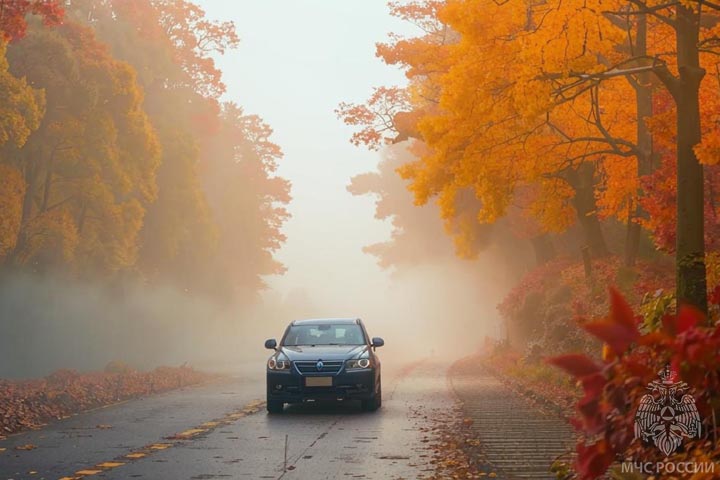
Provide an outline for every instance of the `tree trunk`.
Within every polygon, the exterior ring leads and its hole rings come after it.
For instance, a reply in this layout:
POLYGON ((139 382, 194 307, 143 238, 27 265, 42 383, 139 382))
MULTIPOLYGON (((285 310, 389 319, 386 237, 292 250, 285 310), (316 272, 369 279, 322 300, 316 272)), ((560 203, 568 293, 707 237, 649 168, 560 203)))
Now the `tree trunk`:
MULTIPOLYGON (((653 138, 644 120, 653 116, 652 91, 650 86, 651 80, 650 72, 645 72, 638 75, 637 80, 632 83, 636 93, 637 131, 637 169, 638 179, 650 174, 655 170, 654 159, 653 138)), ((634 266, 639 251, 642 234, 642 230, 639 220, 648 216, 638 200, 634 206, 630 206, 628 214, 628 227, 625 254, 625 265, 629 267, 634 266)), ((638 21, 635 45, 636 51, 633 53, 637 56, 647 56, 647 16, 643 14, 638 16, 638 21)), ((637 197, 641 198, 643 194, 642 190, 638 188, 637 197)))
POLYGON ((43 186, 43 191, 42 202, 40 208, 40 212, 46 212, 48 207, 53 179, 54 160, 56 153, 58 150, 57 146, 52 149, 50 154, 49 159, 45 168, 45 178, 43 186))
POLYGON ((634 267, 638 255, 642 230, 638 220, 642 214, 642 210, 637 201, 635 206, 631 203, 628 213, 626 242, 625 247, 624 263, 626 267, 634 267))
POLYGON ((5 265, 14 266, 21 264, 22 262, 20 255, 26 248, 27 240, 27 227, 33 213, 34 203, 34 199, 36 188, 36 182, 38 174, 36 165, 31 163, 25 167, 23 172, 27 187, 26 188, 23 200, 20 227, 18 234, 16 243, 14 247, 8 254, 5 259, 5 265))
POLYGON ((676 7, 676 38, 678 57, 679 82, 672 91, 677 107, 677 213, 676 236, 676 273, 678 302, 691 304, 703 311, 707 312, 707 296, 704 237, 704 190, 703 167, 698 161, 693 149, 701 140, 700 108, 699 103, 699 87, 705 72, 700 66, 698 46, 699 38, 699 14, 679 3, 676 7))
POLYGON ((595 168, 593 164, 589 163, 584 163, 576 169, 567 170, 566 179, 575 192, 572 202, 577 215, 578 221, 581 227, 585 243, 590 248, 590 252, 594 258, 605 256, 608 254, 607 246, 600 222, 597 213, 597 208, 595 194, 595 168))

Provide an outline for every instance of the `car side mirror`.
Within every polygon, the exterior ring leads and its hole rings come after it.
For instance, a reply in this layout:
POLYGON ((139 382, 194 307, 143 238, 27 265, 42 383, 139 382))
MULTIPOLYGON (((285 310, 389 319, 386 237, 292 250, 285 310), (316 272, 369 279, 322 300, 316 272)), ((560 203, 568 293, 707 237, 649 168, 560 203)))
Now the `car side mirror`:
POLYGON ((269 339, 265 341, 265 345, 264 343, 266 349, 271 349, 275 350, 277 347, 277 343, 275 339, 269 339))
POLYGON ((375 348, 381 347, 384 346, 384 341, 382 338, 378 337, 373 337, 372 340, 372 347, 375 348))

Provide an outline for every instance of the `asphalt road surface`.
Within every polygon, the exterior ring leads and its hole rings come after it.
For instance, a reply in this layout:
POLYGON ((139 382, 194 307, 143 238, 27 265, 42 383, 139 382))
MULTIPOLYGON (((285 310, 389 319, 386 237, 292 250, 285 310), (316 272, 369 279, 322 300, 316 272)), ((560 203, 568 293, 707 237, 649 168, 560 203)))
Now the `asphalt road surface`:
POLYGON ((260 364, 257 373, 235 377, 216 383, 182 390, 116 405, 75 416, 49 425, 41 430, 16 435, 0 442, 0 480, 96 478, 111 479, 190 480, 247 478, 252 479, 412 479, 430 476, 434 470, 420 428, 427 425, 427 415, 434 409, 451 407, 453 401, 447 389, 446 378, 447 363, 427 361, 392 371, 383 364, 383 407, 375 413, 362 412, 357 404, 290 406, 280 415, 267 415, 264 406, 264 372, 260 364))

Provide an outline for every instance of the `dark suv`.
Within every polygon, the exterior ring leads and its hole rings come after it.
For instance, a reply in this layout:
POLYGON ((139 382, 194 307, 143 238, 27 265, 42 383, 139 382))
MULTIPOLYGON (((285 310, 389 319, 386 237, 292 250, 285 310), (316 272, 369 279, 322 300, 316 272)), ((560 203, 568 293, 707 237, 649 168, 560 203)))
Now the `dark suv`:
POLYGON ((381 405, 382 399, 380 358, 375 354, 375 349, 384 345, 383 339, 376 337, 370 341, 361 319, 313 319, 292 322, 287 328, 279 346, 274 338, 265 342, 265 348, 276 350, 267 363, 267 409, 269 413, 282 413, 285 403, 299 403, 318 400, 344 401, 357 399, 361 401, 363 409, 375 412, 381 405))

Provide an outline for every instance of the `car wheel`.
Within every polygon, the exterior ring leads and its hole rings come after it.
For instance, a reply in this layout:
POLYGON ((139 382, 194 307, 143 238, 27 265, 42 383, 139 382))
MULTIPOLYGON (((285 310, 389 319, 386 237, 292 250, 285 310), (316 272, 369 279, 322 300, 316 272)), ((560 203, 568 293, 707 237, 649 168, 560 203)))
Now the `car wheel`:
POLYGON ((268 413, 273 414, 275 414, 282 413, 284 408, 284 402, 281 401, 268 399, 266 405, 268 413))
POLYGON ((362 406, 363 410, 372 412, 377 410, 381 407, 382 403, 382 388, 380 383, 377 391, 374 396, 370 399, 362 401, 362 406))

